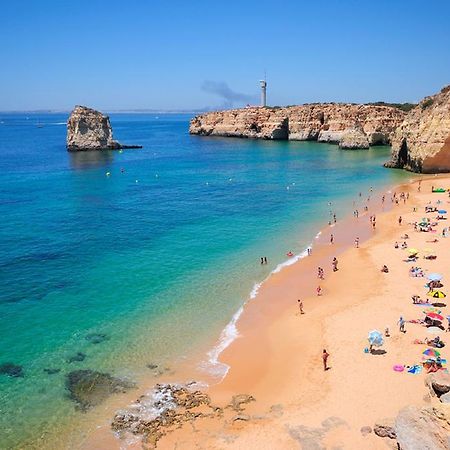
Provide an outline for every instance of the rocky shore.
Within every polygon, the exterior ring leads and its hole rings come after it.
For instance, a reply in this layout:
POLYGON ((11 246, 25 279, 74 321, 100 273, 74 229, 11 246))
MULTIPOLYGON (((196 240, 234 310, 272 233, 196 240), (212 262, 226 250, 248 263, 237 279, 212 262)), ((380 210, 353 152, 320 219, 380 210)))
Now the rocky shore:
POLYGON ((346 104, 327 103, 329 104, 313 104, 276 108, 263 108, 255 107, 207 113, 194 117, 191 121, 189 131, 193 135, 214 136, 283 140, 314 141, 339 144, 343 149, 367 148, 371 145, 383 145, 390 144, 392 135, 396 129, 404 120, 405 114, 402 110, 389 106, 346 104))
POLYGON ((76 106, 70 115, 67 124, 67 133, 66 146, 68 151, 108 150, 114 150, 130 148, 142 148, 142 146, 136 145, 124 145, 113 139, 113 134, 110 122, 109 117, 96 110, 83 106, 76 106))

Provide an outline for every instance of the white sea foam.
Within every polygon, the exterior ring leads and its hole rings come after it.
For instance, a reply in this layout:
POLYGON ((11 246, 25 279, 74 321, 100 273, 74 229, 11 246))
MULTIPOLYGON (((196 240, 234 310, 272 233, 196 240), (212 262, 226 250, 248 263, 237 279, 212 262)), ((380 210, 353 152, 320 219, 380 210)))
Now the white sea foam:
MULTIPOLYGON (((217 345, 212 348, 207 354, 207 361, 201 364, 200 363, 200 368, 215 376, 219 376, 221 381, 225 378, 230 368, 228 365, 220 361, 219 358, 221 354, 239 335, 237 323, 241 316, 247 303, 256 298, 261 287, 273 274, 278 273, 284 268, 294 264, 308 255, 308 248, 311 248, 312 242, 305 250, 300 253, 277 265, 262 282, 255 283, 249 295, 248 299, 238 310, 233 316, 231 320, 223 330, 221 334, 217 345)), ((317 239, 320 235, 321 231, 316 236, 317 239)))
MULTIPOLYGON (((221 333, 218 344, 210 350, 207 354, 208 359, 206 363, 201 365, 201 367, 210 373, 223 379, 227 374, 229 370, 229 366, 226 364, 219 361, 219 356, 239 335, 239 333, 236 325, 245 307, 241 306, 221 333)), ((256 296, 257 291, 256 289, 254 296, 256 296)))

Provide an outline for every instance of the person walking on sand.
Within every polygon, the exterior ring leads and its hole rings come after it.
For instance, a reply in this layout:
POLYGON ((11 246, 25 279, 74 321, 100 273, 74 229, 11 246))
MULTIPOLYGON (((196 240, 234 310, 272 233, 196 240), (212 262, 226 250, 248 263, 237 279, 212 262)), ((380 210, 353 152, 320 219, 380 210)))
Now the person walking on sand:
POLYGON ((332 233, 330 236, 330 244, 333 244, 334 242, 334 236, 332 233))
POLYGON ((317 294, 317 296, 321 296, 322 294, 322 288, 319 286, 321 285, 319 285, 316 290, 317 294))
POLYGON ((333 270, 334 272, 338 271, 338 261, 336 257, 334 257, 332 262, 333 270))
POLYGON ((327 364, 327 361, 330 355, 329 354, 326 350, 327 349, 324 349, 322 354, 322 358, 323 362, 324 371, 327 371, 329 368, 327 364))
POLYGON ((403 317, 401 315, 398 322, 399 327, 399 331, 403 333, 406 333, 405 327, 405 323, 406 323, 403 317))
POLYGON ((359 237, 356 237, 355 242, 355 247, 358 248, 359 248, 359 237))
POLYGON ((303 301, 299 299, 298 300, 298 304, 300 312, 300 314, 304 314, 303 305, 303 301))
POLYGON ((398 219, 399 226, 401 226, 402 222, 402 218, 400 215, 398 219))

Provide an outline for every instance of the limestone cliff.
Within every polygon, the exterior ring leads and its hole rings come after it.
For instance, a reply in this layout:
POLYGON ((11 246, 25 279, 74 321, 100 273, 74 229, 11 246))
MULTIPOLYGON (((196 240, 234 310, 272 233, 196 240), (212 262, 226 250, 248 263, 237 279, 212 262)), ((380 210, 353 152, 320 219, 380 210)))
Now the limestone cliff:
POLYGON ((124 148, 141 148, 141 146, 133 145, 123 145, 113 139, 113 135, 109 117, 96 110, 82 106, 76 106, 70 115, 67 124, 67 136, 66 145, 68 151, 103 150, 112 150, 124 148))
POLYGON ((353 133, 352 145, 344 148, 366 148, 370 145, 389 144, 392 134, 399 124, 403 121, 405 113, 397 108, 386 106, 346 104, 312 104, 278 108, 263 108, 255 107, 207 113, 197 116, 191 120, 189 131, 193 134, 211 136, 226 136, 246 138, 302 140, 316 140, 321 142, 340 143, 345 134, 353 133), (360 131, 358 141, 355 137, 355 126, 360 131), (355 147, 356 142, 361 143, 361 147, 355 147))
POLYGON ((389 167, 404 168, 411 171, 427 173, 450 172, 450 85, 441 90, 438 94, 425 98, 413 109, 408 113, 403 122, 396 131, 392 140, 392 160, 385 165, 389 167))

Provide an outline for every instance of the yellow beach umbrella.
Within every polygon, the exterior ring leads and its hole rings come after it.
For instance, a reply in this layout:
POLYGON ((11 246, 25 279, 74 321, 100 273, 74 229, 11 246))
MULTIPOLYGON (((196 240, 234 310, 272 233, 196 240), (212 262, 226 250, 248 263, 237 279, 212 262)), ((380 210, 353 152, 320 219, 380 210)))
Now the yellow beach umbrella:
POLYGON ((432 291, 427 294, 429 296, 433 298, 445 298, 446 296, 446 294, 441 291, 437 290, 438 291, 432 291))
POLYGON ((420 253, 419 252, 419 250, 414 248, 410 248, 409 250, 408 248, 408 252, 413 255, 414 254, 420 253))

